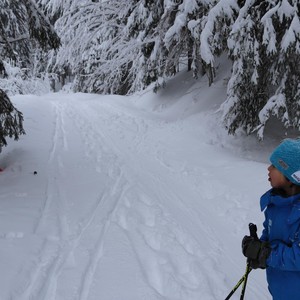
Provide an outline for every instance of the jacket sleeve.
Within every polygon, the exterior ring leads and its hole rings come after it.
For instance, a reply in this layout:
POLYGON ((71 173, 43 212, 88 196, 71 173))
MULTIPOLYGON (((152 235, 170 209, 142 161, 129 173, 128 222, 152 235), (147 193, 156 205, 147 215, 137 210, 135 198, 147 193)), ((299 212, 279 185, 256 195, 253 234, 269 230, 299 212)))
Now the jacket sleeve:
POLYGON ((267 266, 271 267, 285 271, 300 271, 300 245, 299 241, 294 242, 291 246, 289 246, 282 242, 278 241, 275 241, 271 243, 272 252, 267 260, 267 266))

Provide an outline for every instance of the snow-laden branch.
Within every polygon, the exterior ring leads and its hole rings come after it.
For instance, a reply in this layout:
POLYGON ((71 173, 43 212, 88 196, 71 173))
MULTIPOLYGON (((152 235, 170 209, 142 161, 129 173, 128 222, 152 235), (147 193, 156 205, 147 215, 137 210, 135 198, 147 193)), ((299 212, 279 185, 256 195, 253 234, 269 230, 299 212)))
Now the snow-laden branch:
MULTIPOLYGON (((225 18, 229 19, 232 26, 235 19, 234 15, 238 12, 240 8, 235 0, 220 0, 215 6, 211 8, 206 19, 206 23, 201 33, 200 38, 200 53, 201 57, 207 65, 214 66, 214 52, 215 50, 213 45, 214 35, 216 31, 216 24, 225 18)), ((220 25, 224 27, 224 24, 220 25)))
POLYGON ((186 28, 189 21, 189 15, 194 13, 198 11, 199 7, 196 0, 184 0, 180 6, 178 8, 178 13, 177 13, 174 21, 172 26, 169 28, 165 34, 164 39, 165 46, 166 46, 168 50, 172 45, 172 43, 180 40, 182 32, 183 29, 186 28))

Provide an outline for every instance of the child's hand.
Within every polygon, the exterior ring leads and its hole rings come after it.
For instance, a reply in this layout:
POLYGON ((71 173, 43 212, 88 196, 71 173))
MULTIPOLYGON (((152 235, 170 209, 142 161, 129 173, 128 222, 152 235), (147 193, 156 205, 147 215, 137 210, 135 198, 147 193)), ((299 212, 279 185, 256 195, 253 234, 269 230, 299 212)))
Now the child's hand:
POLYGON ((269 256, 271 252, 271 249, 268 242, 263 242, 258 239, 251 236, 245 236, 242 241, 242 251, 245 257, 247 257, 251 267, 252 269, 262 268, 262 269, 266 268, 266 261, 269 256))

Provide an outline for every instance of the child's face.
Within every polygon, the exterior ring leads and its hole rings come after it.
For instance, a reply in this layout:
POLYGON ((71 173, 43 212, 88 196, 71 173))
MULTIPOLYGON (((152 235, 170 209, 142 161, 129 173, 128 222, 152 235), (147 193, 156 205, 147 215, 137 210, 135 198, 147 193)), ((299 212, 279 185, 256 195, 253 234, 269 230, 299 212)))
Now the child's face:
POLYGON ((289 187, 291 183, 290 183, 286 178, 277 168, 272 165, 271 164, 268 168, 269 173, 268 174, 270 183, 273 188, 276 188, 285 189, 289 187))

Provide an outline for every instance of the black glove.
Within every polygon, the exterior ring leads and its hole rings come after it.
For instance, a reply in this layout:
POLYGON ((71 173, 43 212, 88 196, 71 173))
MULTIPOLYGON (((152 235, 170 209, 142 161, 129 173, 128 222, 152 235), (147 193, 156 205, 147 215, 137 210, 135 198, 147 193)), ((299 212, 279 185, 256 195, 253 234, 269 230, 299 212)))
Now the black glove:
POLYGON ((254 237, 250 236, 245 236, 242 241, 242 250, 243 254, 247 257, 251 268, 254 269, 260 268, 265 269, 266 267, 266 261, 269 256, 271 252, 271 249, 268 242, 264 242, 254 237))

